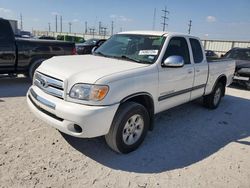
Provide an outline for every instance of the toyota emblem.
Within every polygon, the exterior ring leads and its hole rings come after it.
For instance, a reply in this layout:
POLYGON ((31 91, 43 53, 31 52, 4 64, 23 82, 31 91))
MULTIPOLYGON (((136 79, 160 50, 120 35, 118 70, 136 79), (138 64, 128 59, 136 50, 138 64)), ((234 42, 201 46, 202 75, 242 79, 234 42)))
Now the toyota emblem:
POLYGON ((48 87, 48 84, 46 79, 42 78, 40 81, 41 86, 45 88, 48 87))

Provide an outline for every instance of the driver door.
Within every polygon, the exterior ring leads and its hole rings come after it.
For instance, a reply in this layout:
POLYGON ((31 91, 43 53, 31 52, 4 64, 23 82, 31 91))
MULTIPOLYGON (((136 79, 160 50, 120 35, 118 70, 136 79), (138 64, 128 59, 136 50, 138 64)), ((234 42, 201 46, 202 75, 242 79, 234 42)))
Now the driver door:
POLYGON ((190 60, 190 54, 188 46, 187 41, 184 37, 174 37, 169 40, 168 45, 166 49, 165 54, 162 60, 162 65, 159 69, 159 93, 158 97, 159 107, 159 112, 189 101, 190 99, 194 78, 194 67, 190 60), (177 68, 169 67, 164 67, 163 64, 164 60, 173 55, 175 55, 183 57, 185 63, 183 67, 175 67, 177 68))

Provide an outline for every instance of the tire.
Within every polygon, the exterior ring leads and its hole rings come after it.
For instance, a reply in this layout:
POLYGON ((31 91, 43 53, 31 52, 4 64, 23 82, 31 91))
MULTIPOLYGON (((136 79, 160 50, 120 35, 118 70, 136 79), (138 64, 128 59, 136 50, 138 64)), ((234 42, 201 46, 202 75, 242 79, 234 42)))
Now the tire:
POLYGON ((212 109, 216 109, 219 105, 222 97, 225 90, 225 87, 220 81, 215 87, 211 94, 210 94, 206 96, 205 97, 204 95, 203 102, 205 106, 206 107, 212 109))
POLYGON ((128 153, 133 151, 137 149, 143 141, 146 135, 149 128, 150 120, 148 112, 144 106, 140 104, 133 102, 126 102, 120 106, 114 118, 110 129, 108 134, 105 137, 106 142, 111 149, 119 153, 128 153))
POLYGON ((30 79, 33 80, 33 78, 35 71, 41 64, 45 59, 39 59, 35 61, 30 65, 29 69, 29 73, 28 74, 30 79))

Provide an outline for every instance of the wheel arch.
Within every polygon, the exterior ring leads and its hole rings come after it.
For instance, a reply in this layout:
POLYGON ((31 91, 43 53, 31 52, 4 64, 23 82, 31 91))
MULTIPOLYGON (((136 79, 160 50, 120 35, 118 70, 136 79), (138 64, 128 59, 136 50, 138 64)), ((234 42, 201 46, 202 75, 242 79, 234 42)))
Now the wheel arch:
POLYGON ((124 98, 120 101, 120 105, 124 103, 129 101, 136 102, 144 106, 147 110, 149 114, 150 118, 150 125, 149 130, 153 130, 154 124, 154 111, 155 113, 154 105, 154 101, 152 95, 146 92, 139 92, 130 95, 124 98))
POLYGON ((227 83, 227 79, 226 75, 223 74, 219 76, 216 81, 213 87, 212 92, 218 83, 222 83, 224 87, 223 88, 223 97, 225 94, 225 88, 227 83))

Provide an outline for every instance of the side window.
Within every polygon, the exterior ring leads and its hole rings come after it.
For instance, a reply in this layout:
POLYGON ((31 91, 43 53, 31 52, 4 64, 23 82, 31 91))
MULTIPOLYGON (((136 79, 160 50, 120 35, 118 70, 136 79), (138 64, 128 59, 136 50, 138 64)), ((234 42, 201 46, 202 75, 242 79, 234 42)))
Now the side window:
POLYGON ((183 57, 185 64, 190 64, 190 59, 189 50, 186 39, 182 37, 173 37, 169 42, 168 46, 165 53, 163 60, 164 60, 170 56, 176 55, 179 56, 183 57))
POLYGON ((0 33, 0 43, 14 42, 13 41, 13 33, 10 26, 9 22, 4 20, 0 20, 0 28, 1 26, 0 33))
POLYGON ((202 49, 200 43, 197 39, 190 39, 190 42, 192 50, 194 61, 196 63, 201 63, 203 60, 204 59, 202 49))

